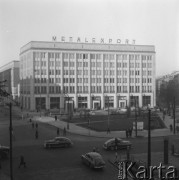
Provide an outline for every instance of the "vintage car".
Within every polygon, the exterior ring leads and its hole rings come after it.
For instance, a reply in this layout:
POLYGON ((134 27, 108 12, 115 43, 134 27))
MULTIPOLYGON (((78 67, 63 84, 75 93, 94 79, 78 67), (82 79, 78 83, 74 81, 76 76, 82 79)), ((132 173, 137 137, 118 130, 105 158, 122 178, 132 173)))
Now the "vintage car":
POLYGON ((126 147, 131 148, 132 145, 130 141, 123 140, 119 138, 113 138, 108 140, 104 143, 103 147, 104 149, 109 150, 115 150, 116 148, 119 149, 126 149, 128 148, 126 147))
POLYGON ((54 139, 50 140, 44 142, 44 148, 56 148, 65 147, 69 147, 73 146, 73 142, 68 138, 64 137, 55 137, 54 139))
POLYGON ((10 148, 9 147, 0 145, 0 159, 3 159, 8 158, 8 155, 10 151, 10 148))
POLYGON ((82 162, 91 168, 98 169, 103 168, 105 167, 105 163, 102 157, 99 153, 95 152, 90 152, 88 153, 87 153, 83 155, 81 155, 82 162))

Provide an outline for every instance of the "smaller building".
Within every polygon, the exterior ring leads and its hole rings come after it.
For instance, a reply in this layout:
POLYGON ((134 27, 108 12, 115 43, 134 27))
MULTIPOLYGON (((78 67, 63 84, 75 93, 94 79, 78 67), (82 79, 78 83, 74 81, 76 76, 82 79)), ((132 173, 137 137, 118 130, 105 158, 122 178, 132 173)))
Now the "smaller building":
POLYGON ((6 80, 4 89, 10 94, 11 94, 13 99, 17 101, 19 100, 19 87, 18 89, 19 85, 19 61, 13 61, 11 62, 10 62, 1 67, 0 68, 0 81, 2 81, 6 80))
POLYGON ((169 81, 174 80, 176 84, 179 84, 178 82, 179 82, 178 78, 179 76, 179 71, 175 71, 170 74, 165 75, 161 76, 156 79, 156 92, 157 100, 157 104, 159 104, 160 98, 159 98, 161 91, 161 87, 167 88, 169 81))

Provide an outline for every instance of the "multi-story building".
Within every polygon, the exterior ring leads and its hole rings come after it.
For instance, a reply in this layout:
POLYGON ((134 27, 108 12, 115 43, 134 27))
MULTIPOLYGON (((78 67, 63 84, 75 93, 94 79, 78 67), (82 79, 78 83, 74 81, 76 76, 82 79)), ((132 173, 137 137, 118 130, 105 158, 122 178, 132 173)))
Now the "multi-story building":
POLYGON ((4 89, 10 94, 11 94, 13 99, 17 101, 18 101, 19 93, 18 88, 19 90, 19 61, 13 61, 1 67, 0 68, 0 80, 1 82, 6 80, 7 81, 3 84, 5 85, 4 89))
POLYGON ((20 49, 20 72, 22 103, 24 107, 33 110, 40 108, 50 109, 55 107, 58 108, 62 108, 66 107, 65 104, 73 104, 75 108, 105 108, 109 106, 115 108, 120 107, 133 106, 135 102, 139 107, 146 105, 155 106, 156 102, 155 71, 155 47, 150 45, 109 44, 81 43, 47 42, 37 42, 31 41, 20 49))

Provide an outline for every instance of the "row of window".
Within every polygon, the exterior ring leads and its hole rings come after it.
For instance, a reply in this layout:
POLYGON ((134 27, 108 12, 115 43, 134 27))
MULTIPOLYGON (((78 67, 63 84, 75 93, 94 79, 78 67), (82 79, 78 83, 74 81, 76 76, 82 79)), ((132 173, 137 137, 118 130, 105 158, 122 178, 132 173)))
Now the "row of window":
MULTIPOLYGON (((45 86, 35 86, 34 91, 35 94, 46 93, 47 93, 47 87, 45 86)), ((49 93, 61 93, 61 87, 59 86, 49 86, 49 93)), ((87 86, 77 86, 77 92, 86 93, 90 92, 89 91, 89 87, 87 86)), ((63 91, 69 93, 75 93, 75 86, 64 86, 64 87, 63 91)), ((100 86, 91 86, 91 92, 94 93, 102 93, 102 87, 100 86)), ((104 92, 107 93, 107 92, 111 93, 115 93, 115 86, 104 86, 104 92)), ((117 93, 125 92, 127 93, 128 91, 127 86, 117 86, 117 93)), ((136 92, 140 92, 140 86, 130 86, 129 88, 129 92, 133 93, 136 92)), ((152 86, 142 86, 142 92, 152 92, 152 86)))
MULTIPOLYGON (((41 73, 41 75, 47 75, 47 71, 44 69, 36 69, 35 72, 36 75, 40 75, 40 71, 41 73)), ((57 70, 51 69, 49 71, 49 75, 61 75, 61 70, 57 70)), ((63 72, 64 75, 75 75, 75 70, 71 70, 65 69, 63 72)), ((89 75, 88 70, 77 70, 77 75, 89 75)), ((115 75, 115 70, 104 70, 104 75, 115 75)), ((91 70, 91 75, 102 75, 102 71, 100 70, 91 70)), ((127 70, 118 70, 117 73, 117 75, 120 75, 127 76, 127 70)), ((136 75, 136 76, 140 75, 140 71, 139 70, 133 71, 135 70, 130 70, 130 75, 136 75)), ((144 70, 143 72, 142 70, 142 75, 145 76, 147 75, 150 76, 152 75, 152 71, 150 70, 148 71, 144 70)))
MULTIPOLYGON (((63 78, 63 83, 75 83, 75 78, 63 78)), ((89 82, 88 78, 77 78, 77 83, 87 83, 89 82)), ((115 79, 113 78, 104 78, 104 83, 115 83, 115 79)), ((91 83, 101 83, 102 81, 102 79, 100 78, 91 78, 91 83)), ((117 83, 128 83, 127 78, 117 78, 117 83)), ((130 83, 140 83, 140 78, 131 78, 129 79, 130 83)), ((142 83, 152 83, 152 78, 142 78, 142 83)), ((47 83, 47 79, 45 78, 41 78, 41 83, 47 83)), ((49 83, 55 83, 54 78, 49 78, 49 83)), ((35 78, 35 83, 40 83, 40 78, 35 78)), ((56 83, 61 83, 61 78, 56 78, 56 83)))
MULTIPOLYGON (((49 61, 49 67, 60 67, 61 65, 61 61, 49 61)), ((35 61, 35 66, 40 67, 40 66, 42 67, 46 67, 47 63, 46 61, 35 61)), ((66 67, 75 67, 75 62, 73 61, 67 62, 69 61, 64 61, 63 66, 66 67)), ((115 67, 115 63, 113 62, 104 62, 104 67, 108 67, 112 68, 115 67)), ((88 62, 77 62, 77 67, 88 67, 88 62)), ((91 62, 91 67, 102 67, 102 62, 91 62)), ((117 67, 120 67, 127 68, 127 62, 122 62, 124 63, 118 62, 117 63, 117 67)), ((138 62, 134 63, 130 63, 130 68, 140 68, 140 63, 136 63, 138 62)), ((152 68, 152 63, 144 63, 143 61, 142 66, 142 68, 152 68)))
MULTIPOLYGON (((43 52, 34 52, 34 55, 35 59, 36 59, 40 58, 38 59, 45 58, 47 54, 47 53, 43 52)), ((61 57, 61 53, 48 53, 48 55, 49 58, 52 59, 59 59, 61 57)), ((63 58, 66 59, 73 59, 75 58, 75 54, 73 53, 63 53, 63 58)), ((114 60, 115 56, 114 54, 103 54, 103 59, 106 60, 114 60)), ((76 55, 77 60, 78 59, 88 59, 88 56, 89 54, 83 53, 84 54, 78 53, 76 55)), ((127 54, 117 54, 116 57, 117 60, 127 60, 127 54)), ((91 59, 101 59, 101 54, 90 54, 90 58, 91 59)), ((140 59, 140 55, 129 55, 129 60, 138 60, 140 59)), ((150 55, 141 55, 141 59, 144 60, 152 60, 152 56, 150 55)))

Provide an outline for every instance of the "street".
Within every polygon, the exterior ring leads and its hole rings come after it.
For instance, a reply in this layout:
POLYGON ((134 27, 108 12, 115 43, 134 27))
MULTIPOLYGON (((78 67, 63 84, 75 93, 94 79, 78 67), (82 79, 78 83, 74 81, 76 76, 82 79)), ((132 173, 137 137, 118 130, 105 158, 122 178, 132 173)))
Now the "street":
MULTIPOLYGON (((106 151, 102 149, 102 145, 108 138, 103 138, 89 137, 71 134, 67 133, 67 137, 68 137, 73 141, 74 145, 72 148, 50 149, 44 149, 43 144, 44 140, 53 139, 56 135, 56 128, 52 126, 42 123, 38 123, 39 138, 35 140, 35 126, 33 129, 31 123, 26 120, 18 119, 13 120, 14 141, 13 139, 13 174, 14 180, 41 180, 39 179, 47 180, 51 179, 56 180, 62 179, 66 180, 75 179, 81 180, 85 179, 89 180, 94 179, 117 179, 118 171, 107 161, 115 159, 115 151, 106 151), (94 170, 84 165, 81 161, 80 156, 87 152, 92 151, 93 147, 96 147, 100 152, 103 157, 106 163, 106 167, 102 170, 94 170), (19 170, 20 156, 23 155, 27 166, 27 168, 21 167, 19 170)), ((132 142, 133 146, 131 154, 147 153, 147 138, 135 138, 133 139, 128 139, 132 142)), ((3 119, 1 115, 0 128, 0 143, 4 145, 9 145, 9 122, 8 118, 3 119)), ((161 152, 163 147, 163 138, 158 137, 152 139, 152 152, 161 152)), ((9 159, 7 160, 3 160, 2 165, 2 170, 5 174, 9 174, 9 159)), ((126 151, 118 151, 119 156, 126 156, 126 151)), ((62 130, 60 130, 60 134, 62 134, 62 130)))

